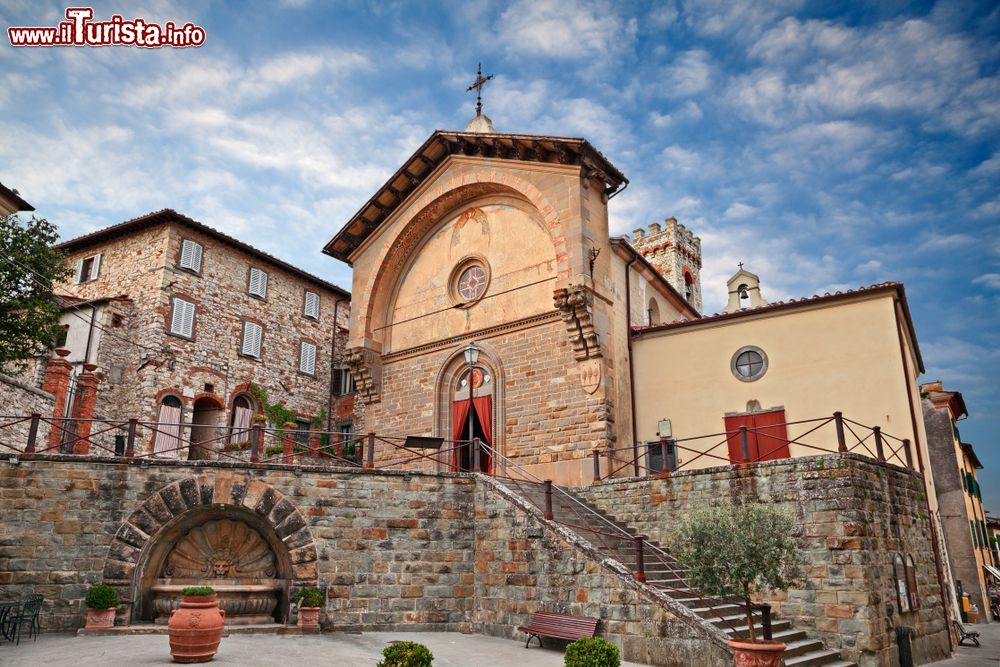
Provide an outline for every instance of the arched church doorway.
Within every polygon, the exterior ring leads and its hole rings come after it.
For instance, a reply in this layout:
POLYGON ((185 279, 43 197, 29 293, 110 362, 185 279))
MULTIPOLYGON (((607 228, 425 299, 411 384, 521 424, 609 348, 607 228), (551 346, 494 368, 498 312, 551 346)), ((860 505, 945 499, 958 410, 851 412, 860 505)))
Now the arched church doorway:
POLYGON ((494 444, 493 429, 494 378, 491 371, 483 366, 475 366, 471 372, 467 369, 461 373, 455 386, 451 408, 452 439, 456 441, 456 448, 453 452, 450 470, 466 472, 472 471, 490 474, 492 470, 492 456, 490 450, 494 444), (481 448, 477 455, 472 442, 476 438, 486 444, 486 448, 481 448), (472 389, 472 401, 470 405, 470 381, 472 389))
POLYGON ((213 459, 215 450, 218 443, 215 439, 217 435, 216 431, 223 411, 223 406, 220 400, 211 396, 202 396, 194 401, 190 435, 189 460, 213 459))

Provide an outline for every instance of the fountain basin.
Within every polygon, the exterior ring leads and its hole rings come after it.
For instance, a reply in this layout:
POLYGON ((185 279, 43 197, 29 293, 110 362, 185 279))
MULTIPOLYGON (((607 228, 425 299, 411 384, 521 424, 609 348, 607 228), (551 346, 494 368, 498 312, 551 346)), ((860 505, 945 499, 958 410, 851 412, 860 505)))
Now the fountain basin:
POLYGON ((230 580, 215 580, 211 579, 186 582, 179 582, 175 579, 159 579, 150 587, 156 624, 166 625, 172 609, 178 609, 183 598, 182 590, 190 586, 209 586, 215 591, 220 608, 226 611, 226 625, 270 624, 275 622, 275 611, 285 586, 281 580, 245 582, 230 580))

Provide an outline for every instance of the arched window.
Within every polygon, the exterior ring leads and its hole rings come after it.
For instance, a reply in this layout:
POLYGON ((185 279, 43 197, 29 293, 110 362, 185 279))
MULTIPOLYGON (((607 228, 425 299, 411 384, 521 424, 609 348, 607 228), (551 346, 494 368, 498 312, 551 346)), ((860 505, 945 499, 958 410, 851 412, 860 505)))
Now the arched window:
POLYGON ((914 611, 920 608, 914 562, 911 554, 907 554, 906 559, 906 565, 907 587, 909 595, 909 602, 910 610, 914 611))
POLYGON ((910 599, 905 560, 901 554, 896 553, 893 558, 893 578, 896 589, 896 593, 897 605, 900 613, 906 613, 910 611, 910 599))
POLYGON ((685 293, 685 297, 690 303, 694 297, 694 279, 690 272, 684 272, 685 293))
POLYGON ((240 394, 234 398, 230 418, 230 431, 228 437, 228 443, 240 443, 249 442, 250 438, 250 430, 254 411, 253 404, 250 398, 244 394, 240 394))
POLYGON ((660 324, 660 314, 658 304, 654 298, 650 298, 647 309, 647 323, 651 325, 660 324))
POLYGON ((172 453, 179 451, 181 444, 181 431, 183 423, 183 405, 181 399, 174 395, 168 394, 161 399, 158 412, 153 448, 153 455, 172 453))

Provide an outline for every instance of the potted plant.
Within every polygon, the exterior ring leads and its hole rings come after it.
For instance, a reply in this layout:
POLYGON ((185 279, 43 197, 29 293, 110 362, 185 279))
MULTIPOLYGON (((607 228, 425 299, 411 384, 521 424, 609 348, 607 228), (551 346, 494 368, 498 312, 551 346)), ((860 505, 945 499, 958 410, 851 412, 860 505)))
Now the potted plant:
POLYGON ((431 651, 425 646, 416 642, 402 641, 392 643, 382 651, 384 660, 378 662, 376 667, 431 667, 433 659, 431 651))
POLYGON ((216 595, 210 586, 193 586, 182 589, 183 599, 180 604, 180 608, 172 610, 168 622, 168 631, 171 654, 175 662, 186 663, 206 662, 211 660, 217 651, 223 632, 225 620, 225 611, 219 608, 216 595))
POLYGON ((801 559, 798 545, 793 535, 796 525, 792 516, 776 507, 754 502, 736 505, 726 502, 717 506, 697 510, 681 523, 671 543, 671 550, 679 562, 688 569, 685 577, 692 588, 706 595, 740 598, 744 607, 749 637, 729 640, 736 666, 779 667, 786 646, 781 642, 758 639, 753 623, 751 595, 770 590, 786 590, 801 577, 801 559))
POLYGON ((297 625, 302 628, 319 628, 319 617, 324 598, 321 592, 311 587, 307 587, 297 590, 293 597, 298 609, 298 616, 297 625))
POLYGON ((117 605, 121 604, 115 590, 107 584, 99 584, 90 588, 84 600, 85 604, 88 608, 85 628, 90 629, 113 628, 117 605))

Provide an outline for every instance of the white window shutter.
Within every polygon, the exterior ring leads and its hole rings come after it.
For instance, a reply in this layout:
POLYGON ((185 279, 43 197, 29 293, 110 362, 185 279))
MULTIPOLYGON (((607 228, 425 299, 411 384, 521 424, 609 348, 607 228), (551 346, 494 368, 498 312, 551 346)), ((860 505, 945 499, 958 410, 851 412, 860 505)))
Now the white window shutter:
POLYGON ((319 295, 309 291, 305 291, 305 316, 310 318, 319 319, 319 295))
POLYGON ((262 339, 262 327, 256 323, 245 321, 244 324, 243 335, 242 354, 259 358, 262 339))
POLYGON ((99 253, 94 256, 89 278, 89 280, 96 280, 100 273, 101 263, 102 257, 102 253, 99 253))
POLYGON ((81 259, 76 262, 74 284, 80 284, 83 280, 82 272, 84 260, 81 259))
POLYGON ((191 241, 192 248, 191 263, 192 270, 200 273, 201 269, 202 255, 202 246, 198 243, 191 241))
POLYGON ((251 267, 250 271, 249 292, 251 295, 258 296, 262 298, 266 298, 267 284, 267 273, 257 268, 251 267))
POLYGON ((195 312, 195 304, 179 298, 175 297, 173 303, 172 315, 170 328, 170 332, 181 336, 190 337, 193 335, 193 331, 195 312))
POLYGON ((315 344, 304 341, 300 343, 300 351, 299 370, 304 373, 311 375, 315 375, 316 357, 316 348, 315 344))

